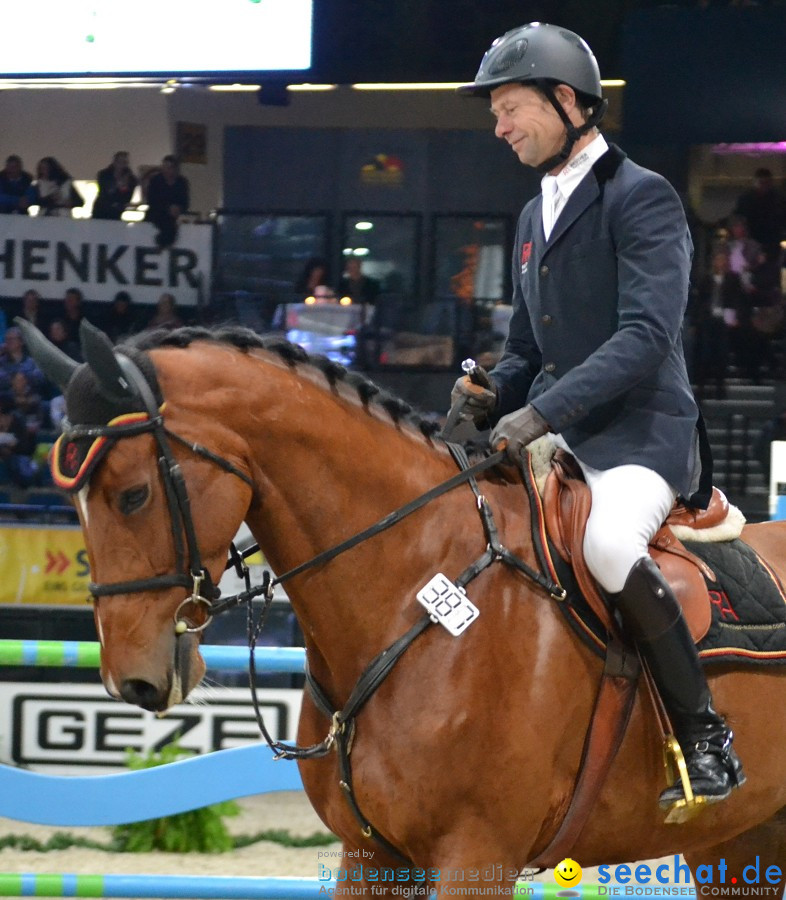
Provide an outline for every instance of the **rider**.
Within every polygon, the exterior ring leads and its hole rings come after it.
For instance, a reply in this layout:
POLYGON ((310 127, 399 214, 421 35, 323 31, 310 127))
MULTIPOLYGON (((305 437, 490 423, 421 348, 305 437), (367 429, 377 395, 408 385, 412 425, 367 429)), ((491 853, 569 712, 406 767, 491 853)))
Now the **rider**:
MULTIPOLYGON (((542 191, 523 208, 518 224, 513 257, 513 314, 504 354, 483 388, 464 375, 454 385, 452 401, 467 397, 465 410, 481 428, 492 424, 491 446, 507 440, 507 452, 515 460, 526 445, 549 431, 577 458, 591 491, 592 505, 583 548, 589 569, 613 601, 637 643, 665 703, 685 757, 692 790, 709 802, 721 800, 744 781, 741 765, 731 745, 733 733, 712 706, 710 692, 694 644, 674 594, 648 553, 648 543, 665 520, 678 494, 694 507, 706 507, 710 497, 711 465, 703 424, 687 378, 680 328, 687 303, 692 246, 681 201, 666 179, 633 163, 617 146, 608 144, 597 128, 605 109, 597 63, 585 40, 564 28, 533 22, 498 37, 484 56, 474 82, 459 91, 490 99, 497 137, 507 142, 520 161, 543 174, 542 191)), ((660 795, 664 809, 685 798, 679 779, 660 795)))

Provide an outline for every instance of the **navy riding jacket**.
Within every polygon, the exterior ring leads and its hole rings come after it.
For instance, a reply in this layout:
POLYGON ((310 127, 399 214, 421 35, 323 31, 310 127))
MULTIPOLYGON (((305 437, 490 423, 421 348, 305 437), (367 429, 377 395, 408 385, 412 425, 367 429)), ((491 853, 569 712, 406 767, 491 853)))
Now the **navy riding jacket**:
POLYGON ((632 162, 613 144, 570 195, 547 241, 543 233, 541 194, 524 207, 518 223, 513 262, 513 313, 504 354, 491 373, 499 393, 498 418, 530 402, 584 463, 601 470, 624 464, 638 464, 653 469, 694 505, 707 506, 712 467, 703 425, 687 374, 680 334, 688 298, 692 243, 680 198, 665 178, 632 162))

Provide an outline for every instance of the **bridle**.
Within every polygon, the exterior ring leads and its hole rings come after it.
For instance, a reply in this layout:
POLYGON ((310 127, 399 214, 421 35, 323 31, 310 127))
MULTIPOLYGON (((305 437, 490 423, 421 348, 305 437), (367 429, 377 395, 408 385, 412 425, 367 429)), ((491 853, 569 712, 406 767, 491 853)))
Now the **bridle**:
POLYGON ((156 443, 159 468, 172 527, 177 572, 137 579, 107 583, 90 583, 89 590, 93 599, 118 595, 162 590, 178 587, 190 588, 191 594, 178 607, 174 614, 177 634, 199 632, 205 629, 215 615, 229 607, 226 603, 217 603, 220 591, 213 582, 209 571, 203 565, 184 474, 172 451, 171 440, 178 443, 254 488, 254 484, 249 475, 232 463, 197 443, 186 440, 165 426, 162 413, 145 376, 130 358, 116 352, 116 358, 129 385, 135 390, 145 409, 143 420, 118 424, 79 426, 67 425, 62 438, 66 440, 107 438, 106 453, 117 440, 151 433, 156 443), (207 614, 202 624, 192 625, 180 615, 189 605, 204 607, 207 614))

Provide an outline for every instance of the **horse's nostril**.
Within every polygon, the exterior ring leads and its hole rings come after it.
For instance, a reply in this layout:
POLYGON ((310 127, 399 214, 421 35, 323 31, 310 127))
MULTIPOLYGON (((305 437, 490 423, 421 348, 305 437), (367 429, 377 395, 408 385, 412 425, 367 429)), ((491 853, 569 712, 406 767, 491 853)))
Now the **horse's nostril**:
POLYGON ((166 693, 154 685, 142 679, 127 679, 122 682, 120 689, 120 694, 125 701, 151 711, 160 711, 166 707, 166 693))

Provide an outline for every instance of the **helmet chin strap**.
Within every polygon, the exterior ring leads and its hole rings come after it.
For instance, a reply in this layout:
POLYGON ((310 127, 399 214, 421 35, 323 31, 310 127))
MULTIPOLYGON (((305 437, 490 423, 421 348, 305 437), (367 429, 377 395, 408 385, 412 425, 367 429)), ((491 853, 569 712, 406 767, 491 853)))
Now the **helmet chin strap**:
POLYGON ((574 146, 578 139, 600 123, 606 111, 608 104, 606 99, 600 100, 587 120, 583 125, 577 127, 570 119, 554 93, 552 85, 549 81, 539 80, 535 82, 554 108, 565 126, 566 132, 566 137, 561 150, 534 167, 536 171, 542 174, 546 174, 569 158, 574 146))

